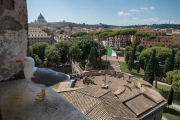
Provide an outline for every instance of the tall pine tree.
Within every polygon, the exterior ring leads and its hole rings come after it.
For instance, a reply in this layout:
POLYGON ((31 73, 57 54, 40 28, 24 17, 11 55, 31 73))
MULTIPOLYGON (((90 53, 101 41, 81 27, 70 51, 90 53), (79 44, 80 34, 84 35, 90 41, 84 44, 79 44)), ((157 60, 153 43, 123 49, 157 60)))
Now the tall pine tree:
POLYGON ((134 65, 135 56, 137 44, 135 44, 132 50, 129 61, 128 62, 128 68, 130 72, 131 72, 134 65))
POLYGON ((155 58, 156 50, 154 49, 149 61, 148 60, 148 65, 147 63, 146 68, 144 76, 144 80, 148 81, 152 86, 153 84, 154 76, 154 72, 155 66, 154 68, 155 62, 155 58))
POLYGON ((157 75, 159 77, 160 72, 159 67, 159 62, 160 61, 156 60, 154 66, 154 74, 155 84, 155 88, 157 88, 157 77, 156 79, 157 75))
POLYGON ((95 51, 94 47, 92 47, 88 56, 89 63, 90 62, 93 66, 94 68, 95 64, 95 51))
POLYGON ((171 57, 167 59, 165 64, 164 71, 164 76, 166 76, 166 73, 170 71, 174 70, 174 63, 175 59, 174 61, 175 57, 175 53, 174 49, 172 49, 172 53, 171 57))
POLYGON ((98 51, 99 55, 98 59, 99 57, 98 64, 98 69, 101 70, 102 63, 101 58, 101 53, 102 55, 101 50, 100 48, 98 51))
POLYGON ((171 105, 172 105, 173 98, 174 92, 173 88, 171 86, 171 90, 168 98, 168 106, 171 105))

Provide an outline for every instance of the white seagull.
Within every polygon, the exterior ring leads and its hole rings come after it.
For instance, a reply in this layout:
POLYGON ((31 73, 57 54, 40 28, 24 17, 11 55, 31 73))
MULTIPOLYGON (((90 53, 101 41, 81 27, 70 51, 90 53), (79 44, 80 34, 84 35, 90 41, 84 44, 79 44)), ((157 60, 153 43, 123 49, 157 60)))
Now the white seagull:
POLYGON ((16 60, 16 62, 23 62, 24 68, 24 74, 27 81, 35 85, 40 87, 41 89, 41 94, 40 92, 37 96, 40 98, 34 100, 37 102, 41 102, 44 101, 45 97, 45 88, 51 86, 60 82, 69 81, 70 83, 70 76, 61 72, 57 72, 53 70, 46 68, 39 68, 35 67, 35 62, 33 58, 31 57, 26 57, 22 60, 16 60))

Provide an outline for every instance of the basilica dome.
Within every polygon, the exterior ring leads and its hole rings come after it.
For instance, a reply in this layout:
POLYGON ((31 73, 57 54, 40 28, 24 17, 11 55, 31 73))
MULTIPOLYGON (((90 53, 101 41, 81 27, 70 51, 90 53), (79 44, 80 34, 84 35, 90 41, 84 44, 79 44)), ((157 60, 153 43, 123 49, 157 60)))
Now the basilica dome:
POLYGON ((40 12, 40 16, 39 14, 38 19, 44 19, 44 18, 40 12))
POLYGON ((40 24, 47 24, 47 22, 44 18, 42 14, 40 12, 40 15, 38 17, 37 22, 33 22, 35 23, 40 24))

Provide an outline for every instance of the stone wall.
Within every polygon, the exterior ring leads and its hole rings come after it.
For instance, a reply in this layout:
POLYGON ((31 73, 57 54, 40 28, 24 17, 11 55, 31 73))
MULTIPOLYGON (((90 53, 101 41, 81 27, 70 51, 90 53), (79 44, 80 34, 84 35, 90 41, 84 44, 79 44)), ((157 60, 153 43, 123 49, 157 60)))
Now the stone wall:
POLYGON ((83 71, 79 66, 77 63, 78 62, 73 62, 72 60, 71 64, 72 68, 72 73, 79 73, 79 74, 83 71))
POLYGON ((72 61, 71 63, 73 64, 71 64, 72 70, 72 74, 81 74, 81 78, 83 76, 88 76, 93 75, 91 76, 105 75, 105 74, 116 77, 120 78, 123 77, 123 79, 127 80, 131 82, 132 81, 133 83, 134 77, 134 76, 128 73, 122 72, 117 72, 114 70, 98 70, 86 71, 82 71, 82 70, 77 63, 72 61))
MULTIPOLYGON (((137 78, 133 77, 133 75, 126 73, 122 72, 118 72, 111 70, 107 70, 106 73, 107 75, 116 77, 121 78, 122 77, 126 80, 130 82, 134 82, 134 78, 138 80, 137 78)), ((72 76, 77 74, 81 75, 78 77, 91 76, 89 75, 96 76, 105 75, 105 70, 91 70, 93 71, 89 71, 77 72, 73 74, 72 75, 72 76)))
POLYGON ((165 107, 161 107, 161 108, 155 111, 151 114, 142 120, 161 120, 162 118, 163 108, 165 107))
POLYGON ((9 79, 10 77, 19 72, 22 68, 22 64, 20 64, 15 62, 17 59, 21 59, 25 57, 27 52, 27 33, 28 29, 27 20, 27 13, 26 0, 0 0, 0 81, 9 79))

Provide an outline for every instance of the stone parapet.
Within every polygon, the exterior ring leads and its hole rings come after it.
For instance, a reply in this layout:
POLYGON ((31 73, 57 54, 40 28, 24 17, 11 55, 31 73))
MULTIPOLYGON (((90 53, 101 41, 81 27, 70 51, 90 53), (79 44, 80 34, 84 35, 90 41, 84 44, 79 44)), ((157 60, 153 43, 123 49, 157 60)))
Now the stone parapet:
POLYGON ((60 95, 56 92, 50 88, 46 88, 46 96, 44 101, 42 102, 36 103, 35 100, 37 98, 37 94, 41 91, 40 87, 38 87, 32 84, 27 84, 26 80, 22 79, 22 80, 9 81, 5 82, 0 82, 0 104, 1 114, 0 119, 2 116, 2 120, 91 120, 87 117, 81 112, 71 104, 67 101, 60 95))

